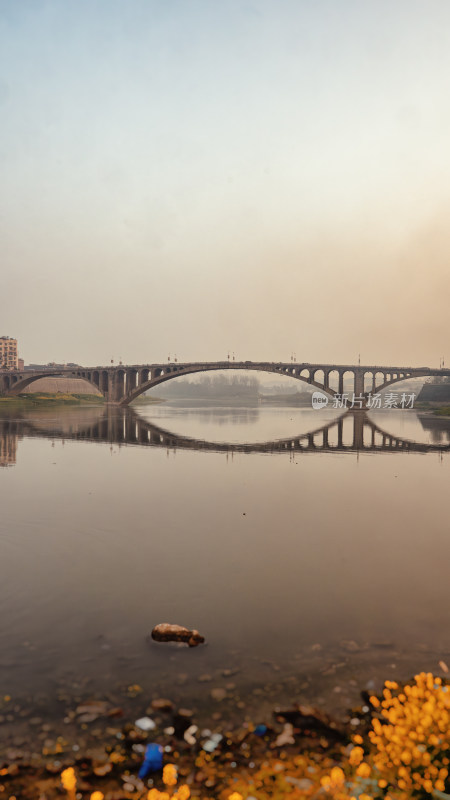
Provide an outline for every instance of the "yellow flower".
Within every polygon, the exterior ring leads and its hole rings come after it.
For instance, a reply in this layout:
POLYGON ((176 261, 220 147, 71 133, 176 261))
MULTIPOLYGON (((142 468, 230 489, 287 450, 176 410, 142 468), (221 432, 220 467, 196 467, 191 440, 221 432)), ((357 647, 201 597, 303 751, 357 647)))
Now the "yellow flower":
POLYGON ((366 762, 362 762, 358 767, 356 771, 356 775, 363 778, 367 778, 370 776, 371 772, 371 767, 366 762))
POLYGON ((239 793, 238 792, 234 792, 228 796, 228 800, 243 800, 243 796, 239 793))
POLYGON ((340 767, 333 767, 330 775, 332 783, 336 786, 345 782, 345 775, 343 771, 340 767))
POLYGON ((148 791, 147 797, 146 795, 147 800, 169 800, 169 794, 165 791, 163 792, 155 788, 153 788, 148 791))
POLYGON ((189 800, 190 796, 190 790, 187 784, 182 784, 177 790, 174 796, 173 797, 177 800, 189 800))
POLYGON ((74 770, 72 767, 65 769, 61 774, 61 782, 63 786, 66 791, 74 791, 76 787, 76 778, 74 770))
POLYGON ((109 759, 111 763, 119 763, 125 760, 125 756, 124 756, 120 753, 116 751, 114 751, 109 755, 109 759))
POLYGON ((354 746, 350 752, 349 759, 350 764, 354 766, 358 765, 362 761, 364 754, 363 748, 359 746, 354 746))
POLYGON ((166 786, 175 786, 177 782, 177 768, 172 764, 166 764, 163 769, 163 781, 166 786))

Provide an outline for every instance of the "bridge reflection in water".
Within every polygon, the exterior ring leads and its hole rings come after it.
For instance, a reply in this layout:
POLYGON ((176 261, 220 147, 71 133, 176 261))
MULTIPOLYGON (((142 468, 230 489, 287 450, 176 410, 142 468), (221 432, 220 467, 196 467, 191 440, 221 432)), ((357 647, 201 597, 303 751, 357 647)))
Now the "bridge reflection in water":
POLYGON ((175 434, 139 416, 130 408, 84 409, 85 413, 46 417, 29 415, 23 418, 0 418, 0 466, 15 464, 18 439, 24 437, 41 437, 53 439, 102 442, 119 445, 136 445, 177 450, 190 450, 231 453, 289 453, 348 452, 425 453, 450 451, 450 427, 447 432, 446 441, 442 441, 442 427, 438 432, 433 424, 441 421, 428 417, 421 419, 422 427, 432 432, 433 443, 421 443, 386 432, 363 411, 346 412, 328 423, 306 433, 281 439, 252 443, 216 442, 175 434))

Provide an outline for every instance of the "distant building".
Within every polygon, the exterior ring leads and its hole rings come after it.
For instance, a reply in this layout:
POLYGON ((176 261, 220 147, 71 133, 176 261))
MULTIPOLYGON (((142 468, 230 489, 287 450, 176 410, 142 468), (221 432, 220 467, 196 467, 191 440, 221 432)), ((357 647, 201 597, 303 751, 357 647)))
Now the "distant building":
POLYGON ((0 467, 5 467, 12 466, 16 463, 17 437, 14 433, 0 433, 0 467))
POLYGON ((18 369, 18 353, 17 340, 3 335, 0 339, 0 369, 18 369))
POLYGON ((24 359, 18 358, 18 368, 20 371, 24 370, 24 359))

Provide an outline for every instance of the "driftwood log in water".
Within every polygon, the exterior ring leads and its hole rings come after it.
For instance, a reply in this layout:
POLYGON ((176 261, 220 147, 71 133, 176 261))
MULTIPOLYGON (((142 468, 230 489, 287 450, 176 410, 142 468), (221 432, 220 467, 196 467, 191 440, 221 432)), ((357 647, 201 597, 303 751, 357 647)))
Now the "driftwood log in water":
POLYGON ((161 642, 185 642, 191 647, 197 646, 205 641, 204 637, 200 635, 197 630, 191 630, 179 625, 166 623, 162 623, 154 627, 151 635, 153 640, 161 642))

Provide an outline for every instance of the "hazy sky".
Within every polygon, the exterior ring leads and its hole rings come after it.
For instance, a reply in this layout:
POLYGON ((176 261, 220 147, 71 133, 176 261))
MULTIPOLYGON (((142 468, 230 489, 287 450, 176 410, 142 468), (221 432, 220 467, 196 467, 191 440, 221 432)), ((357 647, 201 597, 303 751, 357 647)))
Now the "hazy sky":
POLYGON ((240 359, 288 360, 294 351, 299 360, 356 363, 360 351, 362 363, 438 366, 441 354, 450 362, 450 3, 445 0, 23 0, 0 0, 0 335, 16 336, 25 362, 72 361, 88 365, 109 363, 111 358, 129 363, 155 362, 176 354, 179 360, 223 359, 230 350, 240 359))

